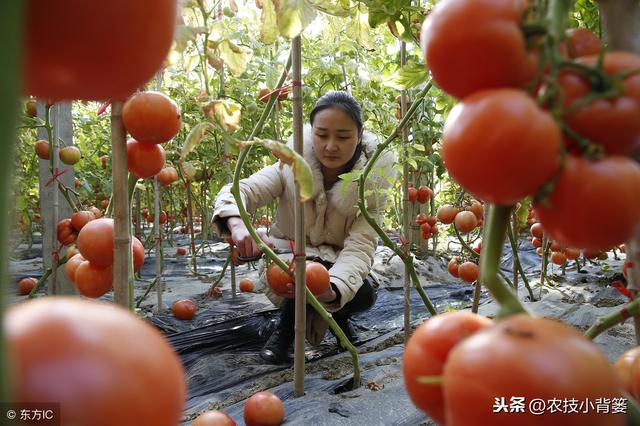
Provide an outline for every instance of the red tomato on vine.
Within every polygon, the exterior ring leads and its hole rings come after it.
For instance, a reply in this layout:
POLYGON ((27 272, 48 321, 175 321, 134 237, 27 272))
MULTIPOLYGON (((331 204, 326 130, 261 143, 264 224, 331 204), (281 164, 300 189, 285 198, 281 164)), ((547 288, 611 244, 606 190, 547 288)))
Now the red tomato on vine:
POLYGON ((513 204, 524 197, 534 194, 555 175, 560 166, 559 155, 561 140, 561 132, 551 115, 539 108, 534 100, 522 91, 511 89, 498 89, 477 92, 467 97, 453 108, 445 124, 442 146, 442 158, 451 177, 467 191, 482 200, 500 205, 513 204))
POLYGON ((629 239, 640 220, 640 200, 638 193, 640 186, 640 166, 630 158, 619 156, 610 156, 598 161, 591 161, 586 159, 568 156, 561 174, 555 183, 553 190, 548 199, 535 204, 536 214, 549 237, 559 242, 562 246, 575 247, 597 251, 606 250, 629 239), (601 218, 612 218, 603 222, 601 218))
POLYGON ((531 80, 535 75, 537 60, 536 56, 527 52, 525 38, 520 26, 523 15, 530 3, 525 0, 444 0, 437 3, 423 24, 421 35, 421 46, 425 63, 435 81, 444 91, 458 98, 463 98, 478 90, 502 87, 519 87, 531 80))

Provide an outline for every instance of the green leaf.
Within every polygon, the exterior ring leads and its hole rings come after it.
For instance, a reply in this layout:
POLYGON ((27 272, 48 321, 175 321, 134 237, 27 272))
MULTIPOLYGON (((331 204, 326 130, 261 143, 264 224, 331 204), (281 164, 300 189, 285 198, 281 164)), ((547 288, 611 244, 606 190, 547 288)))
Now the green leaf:
POLYGON ((419 143, 415 143, 411 145, 413 149, 423 152, 425 152, 425 148, 424 145, 418 144, 419 143))
POLYGON ((408 164, 415 170, 418 170, 418 166, 417 162, 413 159, 412 158, 407 160, 408 164))
POLYGON ((395 72, 383 83, 387 86, 400 90, 406 90, 417 86, 427 81, 428 77, 428 72, 422 64, 409 63, 395 72))
POLYGON ((266 44, 273 44, 277 39, 279 34, 277 24, 277 19, 276 10, 272 0, 263 0, 262 10, 260 32, 260 40, 266 44))
POLYGON ((193 151, 198 145, 201 141, 207 132, 214 129, 214 124, 207 122, 203 122, 196 125, 191 131, 187 137, 181 151, 180 158, 181 162, 185 161, 189 153, 193 151))
POLYGON ((276 141, 256 138, 252 141, 240 143, 243 145, 249 145, 258 144, 264 146, 272 151, 275 156, 279 159, 281 164, 285 164, 290 166, 293 172, 295 181, 296 181, 301 201, 304 202, 311 198, 313 194, 313 175, 310 167, 303 157, 297 153, 287 145, 276 141))
POLYGON ((284 36, 291 39, 299 35, 316 17, 316 12, 307 0, 281 0, 279 8, 277 10, 277 20, 280 33, 284 36))
POLYGON ((226 38, 218 46, 218 51, 220 52, 220 56, 224 61, 232 75, 238 77, 246 70, 248 59, 247 53, 242 49, 226 38))

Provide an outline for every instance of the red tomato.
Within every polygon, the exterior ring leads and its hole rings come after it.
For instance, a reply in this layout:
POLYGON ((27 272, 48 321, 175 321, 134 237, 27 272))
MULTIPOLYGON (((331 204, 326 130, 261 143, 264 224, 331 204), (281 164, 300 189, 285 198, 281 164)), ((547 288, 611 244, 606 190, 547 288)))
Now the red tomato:
POLYGON ((239 281, 239 287, 242 292, 252 292, 254 289, 254 284, 252 280, 245 278, 239 281))
POLYGON ((544 235, 544 231, 543 227, 541 223, 538 222, 531 225, 530 231, 532 236, 540 240, 542 240, 544 235))
POLYGON ((423 185, 418 188, 417 197, 417 201, 422 204, 426 203, 433 194, 433 193, 430 188, 427 187, 423 185))
POLYGON ((285 415, 284 405, 278 396, 270 392, 258 392, 249 398, 246 402, 244 408, 244 420, 247 426, 278 426, 283 422, 285 415))
POLYGON ((565 255, 568 260, 573 260, 577 259, 580 255, 580 251, 579 249, 571 248, 565 248, 563 251, 565 255))
POLYGON ((155 144, 147 144, 131 139, 127 143, 127 163, 128 169, 131 173, 139 178, 147 178, 152 177, 161 171, 165 163, 165 152, 161 145, 155 144))
POLYGON ((267 270, 267 281, 273 292, 277 295, 284 297, 286 296, 288 292, 287 285, 293 283, 293 278, 289 275, 287 271, 282 270, 277 264, 272 263, 267 270))
POLYGON ((568 53, 571 58, 576 58, 584 56, 599 54, 602 47, 602 42, 592 31, 586 28, 571 28, 566 31, 567 38, 566 43, 568 53))
POLYGON ((500 89, 477 92, 469 96, 455 106, 449 115, 444 128, 442 148, 442 158, 451 177, 466 190, 481 200, 501 205, 513 204, 524 197, 534 194, 555 175, 560 165, 559 156, 561 132, 551 115, 538 107, 533 99, 523 92, 511 89, 500 89))
POLYGON ((454 221, 455 225, 459 232, 464 233, 468 233, 477 227, 478 223, 478 219, 474 213, 469 211, 460 211, 455 217, 454 221))
POLYGON ((80 231, 88 222, 94 220, 95 218, 94 214, 90 211, 79 211, 72 214, 71 219, 71 223, 73 227, 76 231, 80 231))
MULTIPOLYGON (((563 71, 559 77, 559 82, 563 89, 564 94, 564 109, 569 112, 564 117, 567 124, 575 131, 583 137, 595 143, 602 145, 608 154, 628 154, 640 145, 640 122, 637 118, 640 114, 640 73, 630 71, 640 69, 640 56, 625 52, 612 52, 605 55, 603 66, 605 71, 609 75, 622 72, 631 72, 628 76, 615 83, 620 89, 620 95, 614 97, 610 96, 596 100, 572 112, 572 105, 576 102, 582 102, 582 98, 588 94, 590 89, 589 82, 583 77, 568 71, 563 71)), ((585 65, 594 66, 598 63, 599 55, 580 58, 579 62, 585 65)))
POLYGON ((158 182, 163 186, 167 186, 173 183, 178 180, 178 175, 176 169, 170 166, 169 167, 165 167, 157 174, 158 182))
POLYGON ((457 257, 453 257, 448 264, 448 270, 451 275, 455 277, 459 277, 458 272, 460 259, 457 257))
POLYGON ((205 412, 200 415, 193 421, 192 426, 236 426, 236 422, 227 414, 222 411, 218 410, 211 410, 205 412))
POLYGON ((330 286, 330 276, 328 271, 325 266, 318 262, 306 261, 306 284, 310 291, 316 296, 322 294, 328 290, 330 286))
POLYGON ((618 414, 597 414, 593 409, 586 413, 571 413, 561 409, 555 412, 545 411, 542 417, 529 410, 529 402, 538 397, 545 401, 570 399, 574 398, 579 402, 594 401, 598 398, 620 398, 620 386, 613 368, 597 346, 575 329, 554 320, 523 315, 514 315, 500 321, 493 326, 477 333, 461 342, 452 349, 444 367, 443 382, 446 424, 458 426, 476 425, 509 426, 514 424, 513 413, 494 412, 496 398, 505 398, 507 406, 513 397, 523 397, 525 405, 523 412, 517 414, 517 425, 581 426, 586 425, 624 425, 625 417, 618 414))
POLYGON ((445 422, 443 389, 441 384, 427 384, 418 382, 421 377, 441 376, 450 351, 462 340, 479 331, 492 325, 493 321, 487 318, 467 312, 458 311, 440 314, 427 320, 415 330, 408 342, 403 357, 403 372, 405 385, 408 393, 413 403, 437 422, 441 424, 445 422))
POLYGON ((45 160, 49 160, 50 158, 49 142, 45 140, 38 140, 35 144, 35 150, 36 154, 40 159, 45 160))
POLYGON ((97 298, 102 296, 112 289, 113 275, 113 266, 103 267, 99 266, 89 261, 85 260, 77 266, 74 276, 75 282, 80 294, 86 297, 97 298))
POLYGON ((96 426, 137 425, 175 426, 181 421, 186 393, 186 381, 180 360, 162 334, 145 321, 116 305, 78 298, 46 297, 12 306, 6 313, 4 325, 12 368, 12 396, 21 403, 39 403, 50 400, 60 403, 61 424, 88 425, 96 426))
POLYGON ((468 261, 461 264, 458 269, 458 274, 459 278, 466 282, 472 283, 478 279, 479 272, 479 268, 477 264, 472 262, 468 261))
POLYGON ((26 295, 30 294, 37 284, 38 280, 37 279, 32 277, 27 277, 29 278, 24 278, 19 281, 18 284, 18 293, 21 295, 26 295))
POLYGON ((186 255, 187 251, 184 247, 178 247, 176 250, 176 254, 177 256, 181 256, 186 255))
POLYGON ((632 367, 635 361, 640 355, 640 347, 636 347, 627 351, 621 355, 614 365, 619 378, 625 390, 636 398, 640 395, 634 395, 634 386, 632 374, 632 367))
POLYGON ((418 195, 418 191, 416 188, 412 187, 408 188, 408 199, 410 203, 414 203, 417 201, 418 195))
POLYGON ((70 281, 75 282, 75 274, 79 265, 83 263, 86 259, 80 254, 76 254, 68 259, 65 265, 65 272, 67 276, 70 281))
POLYGON ((87 209, 93 213, 95 218, 97 219, 102 217, 102 213, 97 207, 93 206, 92 206, 87 209))
POLYGON ((567 262, 567 258, 565 254, 561 252, 553 251, 551 254, 551 259, 552 263, 559 265, 563 265, 567 262))
POLYGON ((107 218, 102 218, 91 221, 83 227, 78 236, 78 248, 83 257, 97 266, 105 267, 113 265, 114 247, 114 226, 113 219, 107 218))
POLYGON ((182 320, 189 320, 193 319, 195 315, 197 310, 197 305, 191 300, 187 299, 183 299, 174 303, 172 307, 172 311, 175 317, 182 320))
POLYGON ((564 246, 595 250, 605 250, 629 239, 640 220, 640 199, 637 192, 640 187, 640 166, 628 157, 612 156, 593 162, 585 159, 568 156, 563 171, 556 182, 552 193, 545 203, 538 203, 535 207, 537 215, 549 236, 564 246), (600 218, 611 218, 604 222, 600 218))
POLYGON ((133 264, 133 268, 134 272, 138 272, 144 264, 145 256, 145 252, 144 247, 140 240, 134 236, 132 238, 132 248, 133 264))
POLYGON ((418 225, 421 225, 427 222, 427 216, 423 213, 421 213, 417 215, 416 220, 415 220, 418 225))
POLYGON ((60 221, 57 226, 57 238, 60 243, 64 245, 69 245, 73 243, 76 239, 77 234, 74 231, 71 220, 70 218, 65 218, 60 221))
POLYGON ((177 135, 180 129, 181 123, 181 114, 178 105, 170 98, 162 93, 151 91, 139 92, 131 96, 124 105, 122 111, 122 120, 127 130, 135 140, 151 144, 165 143, 177 135))
POLYGON ((427 216, 427 223, 432 227, 436 226, 437 218, 433 216, 429 216, 428 218, 427 216))
POLYGON ((58 100, 82 99, 86 100, 123 99, 152 78, 161 66, 171 46, 176 18, 176 0, 113 0, 106 2, 89 2, 81 0, 60 0, 53 2, 30 1, 26 1, 25 46, 24 68, 26 93, 42 98, 58 100))
POLYGON ((482 220, 484 216, 484 206, 480 203, 476 201, 471 204, 467 209, 469 211, 473 212, 476 217, 478 220, 482 220))
POLYGON ((437 84, 446 92, 461 99, 478 90, 493 88, 522 86, 535 75, 535 58, 527 53, 525 39, 520 27, 524 12, 529 5, 527 0, 445 0, 437 3, 423 24, 421 35, 421 46, 425 63, 437 84))
POLYGON ((459 210, 455 207, 447 204, 440 207, 437 212, 436 216, 439 221, 444 224, 449 224, 453 222, 459 210))

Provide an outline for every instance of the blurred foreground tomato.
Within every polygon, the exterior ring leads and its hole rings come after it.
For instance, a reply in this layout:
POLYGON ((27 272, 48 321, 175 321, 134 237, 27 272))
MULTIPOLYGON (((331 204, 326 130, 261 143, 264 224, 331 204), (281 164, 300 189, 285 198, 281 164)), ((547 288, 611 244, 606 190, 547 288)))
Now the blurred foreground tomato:
POLYGON ((72 99, 95 100, 114 98, 123 100, 140 86, 147 82, 161 66, 171 46, 176 18, 176 0, 121 0, 99 1, 73 0, 39 1, 27 0, 26 5, 26 22, 24 66, 25 72, 25 92, 34 96, 56 100, 68 100, 72 99))
POLYGON ((47 297, 12 306, 6 313, 4 325, 8 346, 8 354, 13 376, 12 395, 15 400, 26 403, 60 402, 62 420, 60 424, 91 426, 135 425, 174 426, 180 422, 186 394, 186 384, 183 368, 177 355, 161 334, 153 327, 129 312, 115 305, 75 298, 47 297))

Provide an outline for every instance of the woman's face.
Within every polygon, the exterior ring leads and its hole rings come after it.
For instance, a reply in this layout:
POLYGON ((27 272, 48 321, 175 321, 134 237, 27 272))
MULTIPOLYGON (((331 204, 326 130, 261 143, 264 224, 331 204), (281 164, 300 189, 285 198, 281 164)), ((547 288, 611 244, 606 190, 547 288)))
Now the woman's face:
POLYGON ((339 108, 326 108, 315 115, 312 131, 312 137, 315 155, 324 167, 331 170, 339 169, 346 165, 353 156, 359 140, 358 127, 351 117, 343 110, 339 108))

